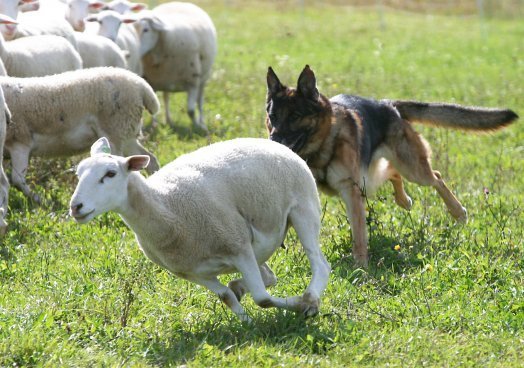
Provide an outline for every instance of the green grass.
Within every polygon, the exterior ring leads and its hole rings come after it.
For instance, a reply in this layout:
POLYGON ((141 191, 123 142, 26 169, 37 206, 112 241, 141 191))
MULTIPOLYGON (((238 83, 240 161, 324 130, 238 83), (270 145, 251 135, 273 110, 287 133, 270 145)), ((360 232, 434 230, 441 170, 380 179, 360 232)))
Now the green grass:
MULTIPOLYGON (((80 160, 33 160, 28 179, 45 200, 44 206, 35 207, 13 188, 10 193, 9 231, 0 247, 0 366, 226 366, 316 366, 448 366, 495 367, 524 366, 524 133, 521 121, 504 130, 485 136, 416 126, 433 147, 433 163, 468 210, 471 220, 465 225, 457 225, 446 212, 443 203, 433 190, 407 183, 407 190, 415 202, 410 213, 395 206, 389 184, 368 202, 371 257, 369 270, 356 269, 351 257, 351 235, 341 200, 322 195, 323 212, 322 247, 334 270, 318 317, 306 320, 291 313, 257 308, 248 295, 243 303, 255 322, 244 326, 209 291, 172 276, 145 258, 137 247, 134 236, 115 213, 106 214, 81 227, 67 217, 67 206, 76 182, 68 168, 80 160)), ((306 62, 316 71, 320 90, 328 96, 344 92, 380 98, 401 98, 508 107, 524 115, 524 23, 520 20, 490 19, 481 24, 476 17, 430 16, 388 10, 384 15, 386 29, 381 29, 378 14, 373 9, 309 6, 302 10, 272 5, 238 6, 202 1, 216 23, 219 39, 219 54, 206 93, 206 121, 212 132, 210 142, 245 136, 266 137, 264 125, 265 73, 271 64, 283 82, 293 85, 306 62)), ((163 126, 144 143, 157 154, 162 164, 208 143, 207 139, 192 133, 185 111, 185 96, 177 95, 170 106, 179 123, 175 132, 163 126)), ((269 261, 280 281, 270 292, 276 295, 299 294, 306 286, 311 272, 293 231, 282 249, 269 261)))

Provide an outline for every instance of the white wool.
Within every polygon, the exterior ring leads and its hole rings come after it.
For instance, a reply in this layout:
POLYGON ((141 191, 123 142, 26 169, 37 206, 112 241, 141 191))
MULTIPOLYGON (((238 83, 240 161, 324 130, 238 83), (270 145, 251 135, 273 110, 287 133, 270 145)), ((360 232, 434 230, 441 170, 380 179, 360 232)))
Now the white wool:
POLYGON ((12 184, 27 195, 36 198, 25 182, 24 176, 30 155, 47 157, 60 156, 68 156, 88 151, 92 143, 101 136, 107 136, 115 152, 129 154, 148 154, 151 158, 150 172, 155 171, 159 167, 157 159, 137 142, 141 132, 143 109, 147 109, 152 115, 158 112, 159 102, 152 88, 141 78, 129 71, 119 68, 103 67, 77 70, 46 77, 24 78, 0 77, 0 85, 3 89, 6 101, 12 113, 12 120, 7 129, 5 148, 10 154, 12 165, 12 184))
POLYGON ((70 213, 79 223, 85 223, 104 212, 116 210, 135 233, 140 247, 148 258, 178 276, 207 287, 214 292, 242 319, 248 319, 238 301, 246 290, 250 291, 256 304, 264 307, 275 306, 313 315, 318 312, 319 299, 328 282, 329 265, 320 251, 319 238, 321 208, 313 176, 304 161, 283 145, 263 139, 246 138, 216 143, 180 157, 146 179, 137 172, 147 161, 147 157, 137 156, 124 158, 106 153, 108 149, 103 137, 93 145, 90 158, 83 160, 76 171, 80 180, 70 202, 70 213), (313 274, 311 283, 302 297, 274 298, 264 288, 277 281, 265 262, 281 246, 290 225, 295 228, 310 262, 313 274), (243 279, 233 280, 227 288, 217 280, 217 275, 240 271, 243 279))

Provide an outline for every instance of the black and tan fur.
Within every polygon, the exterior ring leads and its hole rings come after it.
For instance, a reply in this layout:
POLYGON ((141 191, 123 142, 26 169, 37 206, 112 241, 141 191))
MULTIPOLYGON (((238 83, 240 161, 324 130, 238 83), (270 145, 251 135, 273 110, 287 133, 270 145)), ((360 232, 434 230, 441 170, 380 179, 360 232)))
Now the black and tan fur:
POLYGON ((286 145, 306 160, 320 188, 330 194, 339 194, 345 203, 354 239, 353 256, 359 264, 367 265, 368 257, 364 196, 372 194, 384 181, 389 180, 393 185, 396 204, 409 210, 413 202, 403 189, 402 177, 421 185, 434 187, 443 200, 452 216, 459 221, 467 221, 467 213, 465 209, 446 185, 439 172, 432 169, 430 162, 431 150, 426 140, 414 130, 411 123, 415 122, 466 130, 481 131, 497 130, 519 118, 512 110, 466 107, 453 104, 427 103, 411 101, 376 100, 348 95, 338 95, 329 99, 318 92, 314 72, 306 65, 299 78, 297 88, 283 86, 270 66, 267 76, 267 114, 266 123, 271 139, 286 145))

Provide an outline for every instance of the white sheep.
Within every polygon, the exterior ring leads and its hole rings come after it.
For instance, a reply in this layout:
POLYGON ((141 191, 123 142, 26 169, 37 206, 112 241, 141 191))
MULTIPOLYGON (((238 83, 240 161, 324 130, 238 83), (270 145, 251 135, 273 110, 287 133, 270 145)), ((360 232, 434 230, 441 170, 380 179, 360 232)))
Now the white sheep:
POLYGON ((217 40, 215 27, 211 19, 205 11, 191 3, 172 2, 158 5, 151 11, 144 11, 140 13, 141 20, 135 24, 139 35, 144 73, 144 77, 156 91, 164 91, 164 106, 167 123, 173 125, 169 110, 169 92, 187 92, 187 106, 188 114, 195 126, 207 131, 203 116, 204 87, 212 73, 212 68, 217 51, 217 40), (197 103, 199 112, 198 117, 194 114, 197 103))
POLYGON ((106 3, 103 9, 106 10, 112 10, 117 12, 120 14, 126 14, 138 12, 147 9, 147 4, 141 3, 136 3, 125 0, 114 0, 106 3))
POLYGON ((48 8, 40 9, 36 11, 29 11, 19 14, 19 0, 0 0, 0 13, 8 16, 20 22, 16 28, 11 25, 1 25, 0 30, 4 37, 8 41, 19 38, 34 35, 55 35, 63 37, 69 41, 76 49, 76 44, 72 27, 64 18, 64 5, 59 1, 54 1, 54 6, 59 7, 54 11, 48 8))
POLYGON ((143 72, 142 62, 140 58, 140 48, 138 35, 136 30, 132 27, 122 26, 130 23, 134 23, 137 19, 134 17, 127 15, 123 15, 111 10, 104 10, 96 14, 93 14, 85 18, 85 21, 92 22, 98 22, 99 24, 98 34, 108 38, 114 42, 123 50, 127 53, 126 58, 128 69, 141 76, 143 72))
MULTIPOLYGON (((28 77, 49 75, 82 68, 82 60, 79 54, 71 44, 65 39, 59 36, 51 35, 30 36, 6 42, 0 34, 0 56, 6 71, 7 75, 17 77, 28 77)), ((0 24, 16 24, 16 21, 5 15, 0 14, 0 24)))
POLYGON ((104 2, 95 0, 67 0, 67 7, 64 14, 65 18, 71 25, 75 31, 84 32, 85 30, 86 24, 84 20, 91 13, 96 12, 104 8, 106 4, 104 2))
POLYGON ((215 293, 242 320, 250 320, 239 302, 245 291, 250 291, 256 304, 264 308, 279 307, 312 316, 318 313, 321 295, 328 283, 330 268, 320 249, 319 240, 321 208, 313 176, 304 161, 286 147, 265 139, 247 138, 216 143, 180 157, 146 179, 138 171, 147 166, 150 157, 144 156, 122 157, 110 154, 108 141, 102 137, 91 147, 91 156, 80 163, 77 170, 79 181, 70 203, 70 214, 79 223, 87 223, 96 216, 108 211, 116 211, 133 231, 144 254, 154 262, 180 277, 206 287, 215 293), (265 289, 276 282, 276 277, 265 263, 284 241, 289 225, 294 227, 312 267, 312 280, 302 296, 279 298, 271 296, 265 289), (228 287, 219 282, 217 275, 239 271, 242 277, 229 283, 228 287))
POLYGON ((39 202, 38 196, 32 193, 25 181, 25 176, 30 156, 68 156, 85 152, 97 138, 104 136, 109 137, 114 151, 119 154, 146 154, 152 159, 148 171, 153 172, 160 168, 157 159, 140 144, 137 139, 141 133, 143 108, 147 109, 153 115, 159 110, 159 102, 152 88, 141 78, 129 71, 118 68, 105 67, 84 69, 45 77, 27 78, 0 77, 0 83, 12 115, 12 120, 7 129, 5 148, 11 157, 12 171, 11 177, 12 185, 19 189, 26 195, 39 202))
POLYGON ((11 115, 9 109, 5 102, 3 91, 0 87, 0 236, 3 236, 5 233, 7 228, 7 224, 5 220, 5 217, 7 213, 8 205, 9 183, 4 171, 3 166, 3 157, 4 145, 6 134, 6 128, 9 123, 10 125, 11 115))
POLYGON ((91 34, 83 32, 75 32, 75 35, 78 51, 82 59, 83 67, 87 68, 103 66, 112 66, 127 69, 127 63, 125 54, 114 42, 105 37, 94 34, 91 34))

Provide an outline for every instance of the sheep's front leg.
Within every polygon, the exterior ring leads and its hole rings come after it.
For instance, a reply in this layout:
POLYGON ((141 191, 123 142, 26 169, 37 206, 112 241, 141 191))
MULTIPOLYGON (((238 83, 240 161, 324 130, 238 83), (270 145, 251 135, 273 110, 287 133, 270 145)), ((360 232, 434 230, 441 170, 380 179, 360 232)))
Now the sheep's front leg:
MULTIPOLYGON (((175 126, 174 122, 172 119, 170 114, 169 93, 168 91, 164 91, 163 93, 163 97, 165 113, 166 124, 172 128, 175 126)), ((154 127, 156 128, 156 124, 154 127)))
MULTIPOLYGON (((277 279, 273 272, 266 263, 263 263, 259 268, 264 284, 265 288, 276 285, 277 279)), ((227 286, 234 292, 238 300, 240 301, 244 294, 248 291, 244 281, 242 278, 230 281, 227 286)))
POLYGON ((11 162, 12 170, 11 177, 12 185, 17 188, 25 194, 28 197, 35 201, 36 203, 40 204, 40 197, 36 194, 32 192, 26 182, 25 177, 29 163, 30 151, 30 147, 20 144, 16 144, 6 149, 8 149, 11 158, 11 162))
POLYGON ((227 306, 239 317, 241 321, 246 322, 251 321, 243 308, 240 304, 235 294, 231 289, 219 282, 219 281, 216 277, 209 279, 193 279, 194 282, 206 287, 217 295, 221 300, 227 306))

